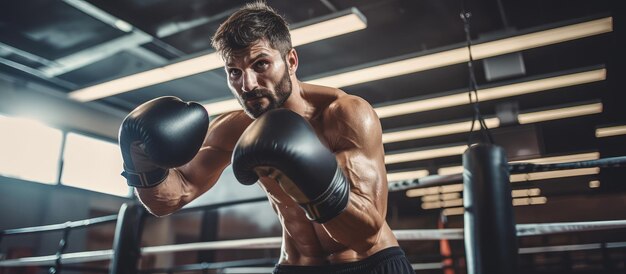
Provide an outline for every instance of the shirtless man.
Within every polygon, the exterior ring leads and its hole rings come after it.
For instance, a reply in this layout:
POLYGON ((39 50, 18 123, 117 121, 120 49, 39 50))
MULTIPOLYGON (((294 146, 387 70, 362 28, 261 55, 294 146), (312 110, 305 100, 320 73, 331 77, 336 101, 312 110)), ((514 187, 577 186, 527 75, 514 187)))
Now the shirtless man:
POLYGON ((149 211, 158 216, 167 215, 181 208, 214 186, 225 167, 232 163, 235 176, 243 184, 260 183, 279 218, 283 229, 283 241, 280 259, 273 273, 414 273, 385 219, 387 207, 387 185, 381 126, 377 115, 366 101, 337 89, 300 82, 297 78, 298 56, 292 44, 286 21, 263 3, 252 3, 242 8, 227 19, 219 28, 213 38, 213 45, 224 59, 229 86, 244 110, 223 114, 209 124, 205 108, 195 103, 185 103, 174 97, 161 97, 141 105, 126 118, 120 130, 120 145, 125 164, 124 175, 130 185, 136 187, 136 194, 149 211))

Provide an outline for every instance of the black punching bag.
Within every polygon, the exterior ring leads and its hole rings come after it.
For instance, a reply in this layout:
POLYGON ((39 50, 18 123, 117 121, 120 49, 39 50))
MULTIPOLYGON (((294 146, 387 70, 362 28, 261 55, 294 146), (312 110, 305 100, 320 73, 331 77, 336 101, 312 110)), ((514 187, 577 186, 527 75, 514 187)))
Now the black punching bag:
POLYGON ((515 223, 513 212, 511 189, 509 179, 508 163, 506 157, 505 152, 501 147, 489 144, 477 144, 466 150, 463 155, 464 206, 465 210, 464 217, 464 236, 468 274, 513 274, 518 273, 518 250, 515 223))

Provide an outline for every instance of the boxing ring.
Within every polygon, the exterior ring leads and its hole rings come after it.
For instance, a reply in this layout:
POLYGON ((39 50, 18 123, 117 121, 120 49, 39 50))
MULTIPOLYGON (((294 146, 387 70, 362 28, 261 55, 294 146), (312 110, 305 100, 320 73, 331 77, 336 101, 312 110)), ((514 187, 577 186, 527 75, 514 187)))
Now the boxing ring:
MULTIPOLYGON (((626 156, 587 161, 551 164, 510 163, 502 162, 502 153, 488 149, 473 155, 467 152, 464 156, 464 173, 444 176, 431 176, 416 180, 389 183, 389 192, 426 187, 447 185, 462 179, 464 183, 465 228, 415 229, 398 229, 393 231, 402 246, 405 241, 432 241, 441 240, 464 241, 467 273, 517 273, 517 257, 526 254, 596 250, 626 249, 626 241, 567 245, 556 245, 518 248, 516 242, 521 237, 626 229, 626 220, 608 220, 600 221, 514 224, 512 217, 511 192, 508 176, 512 174, 594 167, 607 168, 626 166, 626 156)), ((228 250, 278 250, 281 245, 281 237, 267 237, 152 246, 139 246, 144 222, 149 215, 139 203, 123 204, 118 214, 60 224, 5 230, 0 234, 0 240, 15 235, 63 231, 57 252, 51 255, 0 260, 0 270, 28 266, 48 269, 51 274, 62 272, 82 271, 86 273, 108 273, 115 274, 138 273, 169 273, 213 270, 217 273, 270 273, 278 258, 264 258, 217 262, 200 262, 192 264, 178 265, 166 268, 139 269, 139 262, 142 256, 189 251, 228 250), (116 222, 113 249, 65 253, 69 234, 74 230, 116 222), (96 268, 75 265, 82 263, 108 261, 109 268, 96 268)), ((194 211, 208 211, 237 205, 266 202, 266 197, 254 198, 183 209, 178 213, 194 211)), ((415 271, 451 268, 444 260, 459 257, 431 256, 428 262, 411 263, 415 271)))

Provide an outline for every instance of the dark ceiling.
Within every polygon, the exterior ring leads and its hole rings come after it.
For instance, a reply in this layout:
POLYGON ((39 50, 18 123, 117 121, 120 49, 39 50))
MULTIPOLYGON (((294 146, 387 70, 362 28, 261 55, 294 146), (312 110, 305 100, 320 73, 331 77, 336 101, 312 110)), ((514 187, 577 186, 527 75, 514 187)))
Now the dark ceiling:
MULTIPOLYGON (((77 89, 164 65, 212 51, 209 38, 225 18, 247 1, 237 0, 92 0, 85 2, 106 13, 131 25, 135 31, 125 32, 77 8, 83 0, 25 0, 21 1, 1 1, 0 8, 0 74, 20 80, 39 83, 56 90, 62 95, 77 89), (52 70, 59 61, 70 56, 87 61, 57 71, 52 70)), ((624 122, 624 96, 619 87, 623 73, 623 54, 619 52, 618 40, 624 33, 616 25, 614 31, 555 44, 537 47, 519 52, 524 66, 524 73, 488 81, 484 60, 476 60, 473 65, 479 89, 499 86, 559 75, 607 68, 607 80, 484 102, 480 105, 482 113, 489 117, 499 114, 498 110, 510 109, 528 112, 559 107, 602 102, 603 113, 524 125, 512 122, 492 131, 496 140, 506 147, 512 160, 598 151, 604 157, 626 154, 623 137, 595 138, 595 128, 624 122)), ((462 0, 276 0, 267 2, 279 11, 292 25, 355 7, 367 18, 367 29, 296 47, 300 57, 299 78, 306 81, 336 72, 348 71, 375 64, 457 48, 465 45, 464 25, 459 15, 462 8, 462 0)), ((471 13, 471 36, 474 44, 612 16, 616 22, 621 22, 611 0, 528 0, 524 1, 466 0, 466 7, 471 13)), ((377 106, 468 91, 469 76, 466 62, 344 87, 346 92, 360 96, 377 106)), ((173 95, 205 103, 231 99, 222 68, 100 99, 94 102, 126 113, 142 102, 162 95, 173 95)), ((381 119, 385 132, 470 119, 473 110, 467 105, 463 105, 381 119)), ((464 144, 469 136, 465 133, 385 144, 387 154, 464 144)), ((434 175, 440 167, 460 165, 461 155, 387 165, 390 172, 427 168, 434 175)), ((585 186, 594 176, 572 179, 585 186)), ((571 187, 579 194, 590 190, 586 187, 571 187)), ((617 181, 617 175, 611 175, 606 181, 617 181)), ((553 184, 556 190, 564 188, 564 184, 553 184)), ((608 190, 625 188, 617 184, 608 190)))

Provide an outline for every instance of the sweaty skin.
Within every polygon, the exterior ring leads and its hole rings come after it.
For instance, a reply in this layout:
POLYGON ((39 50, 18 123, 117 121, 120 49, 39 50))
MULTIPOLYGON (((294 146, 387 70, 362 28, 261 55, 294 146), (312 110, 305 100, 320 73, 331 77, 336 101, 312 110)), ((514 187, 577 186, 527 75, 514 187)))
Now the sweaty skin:
MULTIPOLYGON (((370 105, 361 98, 347 94, 339 89, 298 82, 295 74, 298 64, 297 54, 293 48, 284 58, 263 39, 248 48, 234 53, 226 62, 229 86, 244 107, 263 108, 270 106, 277 89, 286 88, 285 80, 290 79, 291 93, 282 106, 299 114, 309 121, 319 137, 334 153, 339 164, 350 181, 351 192, 347 209, 338 216, 323 224, 309 221, 297 203, 283 191, 276 180, 260 174, 259 183, 267 194, 268 199, 278 216, 283 229, 283 241, 279 263, 289 265, 322 265, 362 260, 383 249, 399 244, 385 220, 388 191, 382 141, 382 131, 378 117, 370 105), (262 89, 261 96, 251 97, 243 94, 262 89)), ((214 186, 225 167, 229 165, 234 147, 240 135, 254 119, 243 110, 224 114, 211 123, 201 149, 194 159, 182 167, 171 169, 167 179, 155 188, 136 188, 137 196, 153 214, 160 216, 169 214, 179 209, 214 186)))

